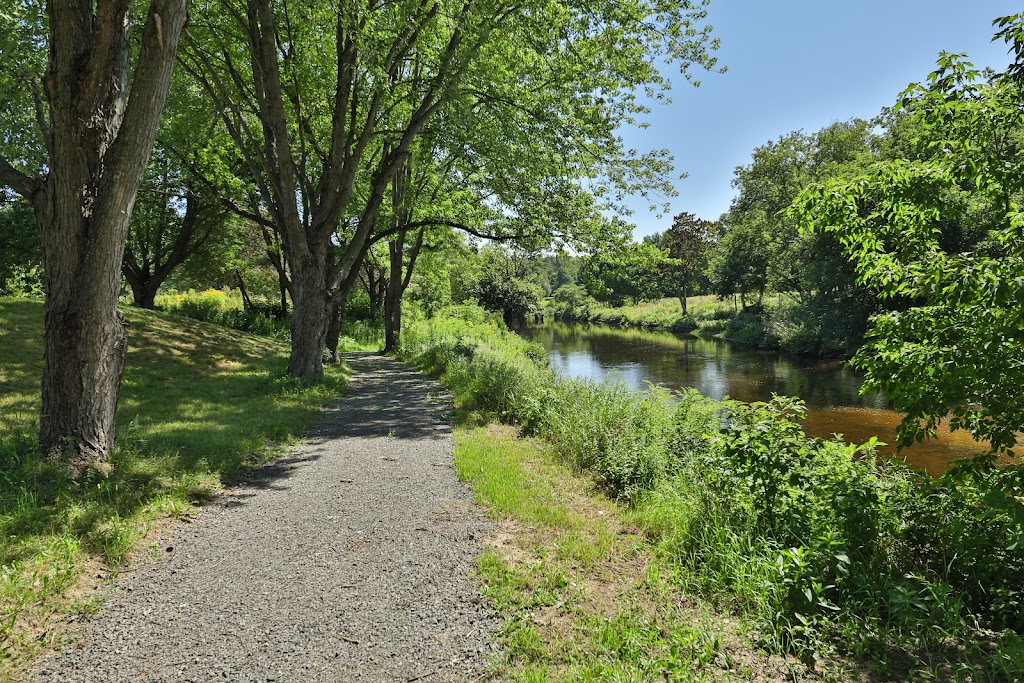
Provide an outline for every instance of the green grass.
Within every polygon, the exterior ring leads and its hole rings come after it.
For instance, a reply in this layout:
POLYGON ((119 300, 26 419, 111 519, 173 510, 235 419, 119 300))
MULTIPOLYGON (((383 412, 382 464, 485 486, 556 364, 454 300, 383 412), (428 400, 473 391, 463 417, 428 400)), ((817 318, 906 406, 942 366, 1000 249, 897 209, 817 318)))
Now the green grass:
POLYGON ((688 308, 686 316, 682 312, 679 300, 675 298, 666 298, 620 307, 600 307, 591 309, 586 317, 588 321, 624 327, 635 327, 683 332, 689 332, 707 327, 716 327, 715 332, 721 321, 729 319, 734 314, 732 302, 720 301, 715 295, 688 296, 687 303, 688 308))
MULTIPOLYGON (((765 404, 711 401, 696 393, 630 392, 620 384, 598 384, 554 375, 531 343, 483 320, 480 312, 456 311, 420 321, 403 335, 404 354, 439 377, 454 392, 460 411, 515 425, 546 444, 567 473, 581 473, 620 505, 655 548, 663 579, 683 593, 701 596, 752 625, 765 651, 799 657, 806 663, 848 657, 864 667, 912 678, 922 671, 940 671, 946 680, 1016 682, 1024 668, 1024 623, 1020 606, 1024 559, 1020 520, 1024 502, 1024 466, 997 467, 991 459, 969 461, 938 478, 874 460, 873 448, 807 438, 799 425, 803 405, 780 396, 765 404)), ((541 596, 577 581, 558 562, 564 557, 583 567, 585 557, 603 558, 592 536, 581 532, 571 512, 581 505, 579 496, 568 502, 561 487, 544 485, 544 467, 531 466, 513 446, 495 446, 490 461, 478 455, 463 471, 490 506, 535 528, 561 528, 560 540, 532 554, 542 573, 522 574, 523 563, 494 575, 498 585, 542 586, 541 596)), ((528 654, 536 626, 527 620, 518 640, 528 654)))
POLYGON ((118 413, 117 445, 110 458, 114 466, 109 477, 95 475, 76 483, 60 468, 40 459, 35 445, 42 364, 42 304, 36 301, 0 299, 0 651, 0 679, 14 677, 35 653, 52 645, 62 634, 53 626, 66 614, 91 608, 93 600, 80 597, 84 570, 89 569, 87 579, 116 570, 141 544, 152 525, 168 517, 188 517, 193 505, 222 486, 222 482, 252 464, 272 458, 313 424, 323 404, 335 399, 346 384, 347 368, 330 365, 322 382, 301 382, 285 376, 289 348, 285 343, 175 316, 127 308, 122 311, 129 324, 129 348, 118 413))
POLYGON ((500 526, 477 563, 485 594, 506 620, 501 634, 502 658, 493 674, 501 680, 524 681, 768 681, 799 680, 805 669, 793 660, 761 656, 744 635, 742 626, 678 591, 668 577, 671 568, 660 563, 652 543, 630 526, 622 508, 603 495, 590 480, 560 463, 552 448, 538 441, 517 439, 515 430, 494 425, 457 430, 455 462, 460 477, 471 484, 478 500, 487 507, 500 526))

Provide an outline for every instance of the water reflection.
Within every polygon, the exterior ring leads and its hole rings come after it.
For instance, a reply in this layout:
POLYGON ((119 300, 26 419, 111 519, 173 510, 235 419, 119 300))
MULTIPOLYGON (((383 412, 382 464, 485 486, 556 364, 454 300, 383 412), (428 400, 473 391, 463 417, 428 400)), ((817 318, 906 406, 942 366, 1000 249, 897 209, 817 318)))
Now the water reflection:
MULTIPOLYGON (((807 403, 808 415, 804 425, 808 435, 826 437, 837 433, 858 444, 875 435, 886 442, 895 443, 895 429, 902 416, 888 409, 883 398, 876 394, 860 395, 862 377, 838 361, 813 359, 751 349, 727 341, 640 330, 625 330, 608 327, 554 323, 520 330, 520 334, 541 344, 549 353, 552 367, 566 375, 603 381, 613 374, 631 388, 642 389, 650 382, 674 389, 694 387, 704 395, 717 399, 728 397, 747 402, 769 400, 774 393, 800 397, 807 403)), ((939 474, 950 461, 977 453, 978 447, 967 434, 945 432, 938 441, 915 445, 900 454, 911 464, 939 474)))

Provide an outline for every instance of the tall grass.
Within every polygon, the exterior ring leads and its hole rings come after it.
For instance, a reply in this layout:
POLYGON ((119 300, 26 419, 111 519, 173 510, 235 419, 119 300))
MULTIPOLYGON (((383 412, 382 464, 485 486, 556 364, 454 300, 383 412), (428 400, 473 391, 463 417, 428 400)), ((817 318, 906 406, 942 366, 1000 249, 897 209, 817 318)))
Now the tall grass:
MULTIPOLYGON (((281 311, 280 304, 253 300, 247 309, 238 290, 226 290, 209 289, 198 292, 192 291, 160 295, 155 299, 158 309, 177 315, 279 340, 289 340, 291 335, 289 314, 281 311)), ((350 320, 343 323, 338 346, 339 351, 377 350, 383 347, 383 329, 379 324, 358 320, 350 320)))
POLYGON ((1024 467, 997 468, 990 458, 969 461, 936 480, 896 465, 879 465, 871 443, 861 447, 806 437, 799 426, 803 405, 781 396, 761 405, 711 401, 692 391, 675 396, 663 391, 632 392, 617 384, 600 384, 564 378, 549 371, 539 349, 469 310, 416 322, 403 338, 405 354, 436 373, 456 392, 458 405, 516 424, 549 441, 564 462, 595 475, 607 491, 630 509, 632 518, 653 538, 679 583, 750 616, 768 648, 797 655, 809 662, 831 649, 881 662, 902 662, 906 672, 940 670, 963 680, 1020 680, 1024 674, 1024 524, 1024 467))
POLYGON ((291 336, 288 317, 281 312, 279 305, 269 305, 259 302, 249 308, 245 307, 240 293, 236 290, 226 291, 214 289, 209 289, 198 292, 192 291, 157 296, 155 302, 159 309, 174 314, 205 322, 216 324, 246 332, 279 339, 287 339, 291 336))

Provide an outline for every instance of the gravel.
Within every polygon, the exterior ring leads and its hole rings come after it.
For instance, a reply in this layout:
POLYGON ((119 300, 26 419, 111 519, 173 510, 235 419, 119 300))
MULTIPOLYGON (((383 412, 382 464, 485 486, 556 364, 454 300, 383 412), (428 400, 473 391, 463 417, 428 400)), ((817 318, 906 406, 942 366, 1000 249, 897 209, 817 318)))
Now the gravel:
POLYGON ((254 471, 243 483, 201 508, 193 523, 182 524, 161 543, 160 557, 122 574, 104 607, 87 621, 84 635, 67 649, 44 660, 34 672, 38 681, 140 682, 173 681, 467 681, 483 674, 491 658, 490 635, 499 625, 493 612, 481 601, 471 571, 483 537, 491 528, 452 468, 453 440, 445 415, 451 405, 441 386, 394 359, 372 354, 348 354, 353 373, 349 395, 325 412, 321 425, 289 455, 254 471))

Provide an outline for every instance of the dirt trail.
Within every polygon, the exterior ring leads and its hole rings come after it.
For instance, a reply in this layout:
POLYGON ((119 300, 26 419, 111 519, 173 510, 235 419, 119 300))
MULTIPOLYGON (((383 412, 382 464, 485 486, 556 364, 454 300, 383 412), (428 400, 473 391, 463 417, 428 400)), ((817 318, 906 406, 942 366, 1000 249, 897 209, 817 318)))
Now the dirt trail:
POLYGON ((193 523, 181 525, 166 543, 161 557, 124 574, 101 611, 87 621, 84 635, 65 651, 45 659, 35 671, 38 681, 142 682, 151 681, 465 681, 485 671, 489 654, 488 637, 498 622, 481 600, 471 573, 480 538, 490 529, 452 469, 452 438, 441 387, 398 361, 373 354, 349 354, 353 375, 350 394, 328 411, 307 444, 253 474, 245 483, 202 508, 193 523))

